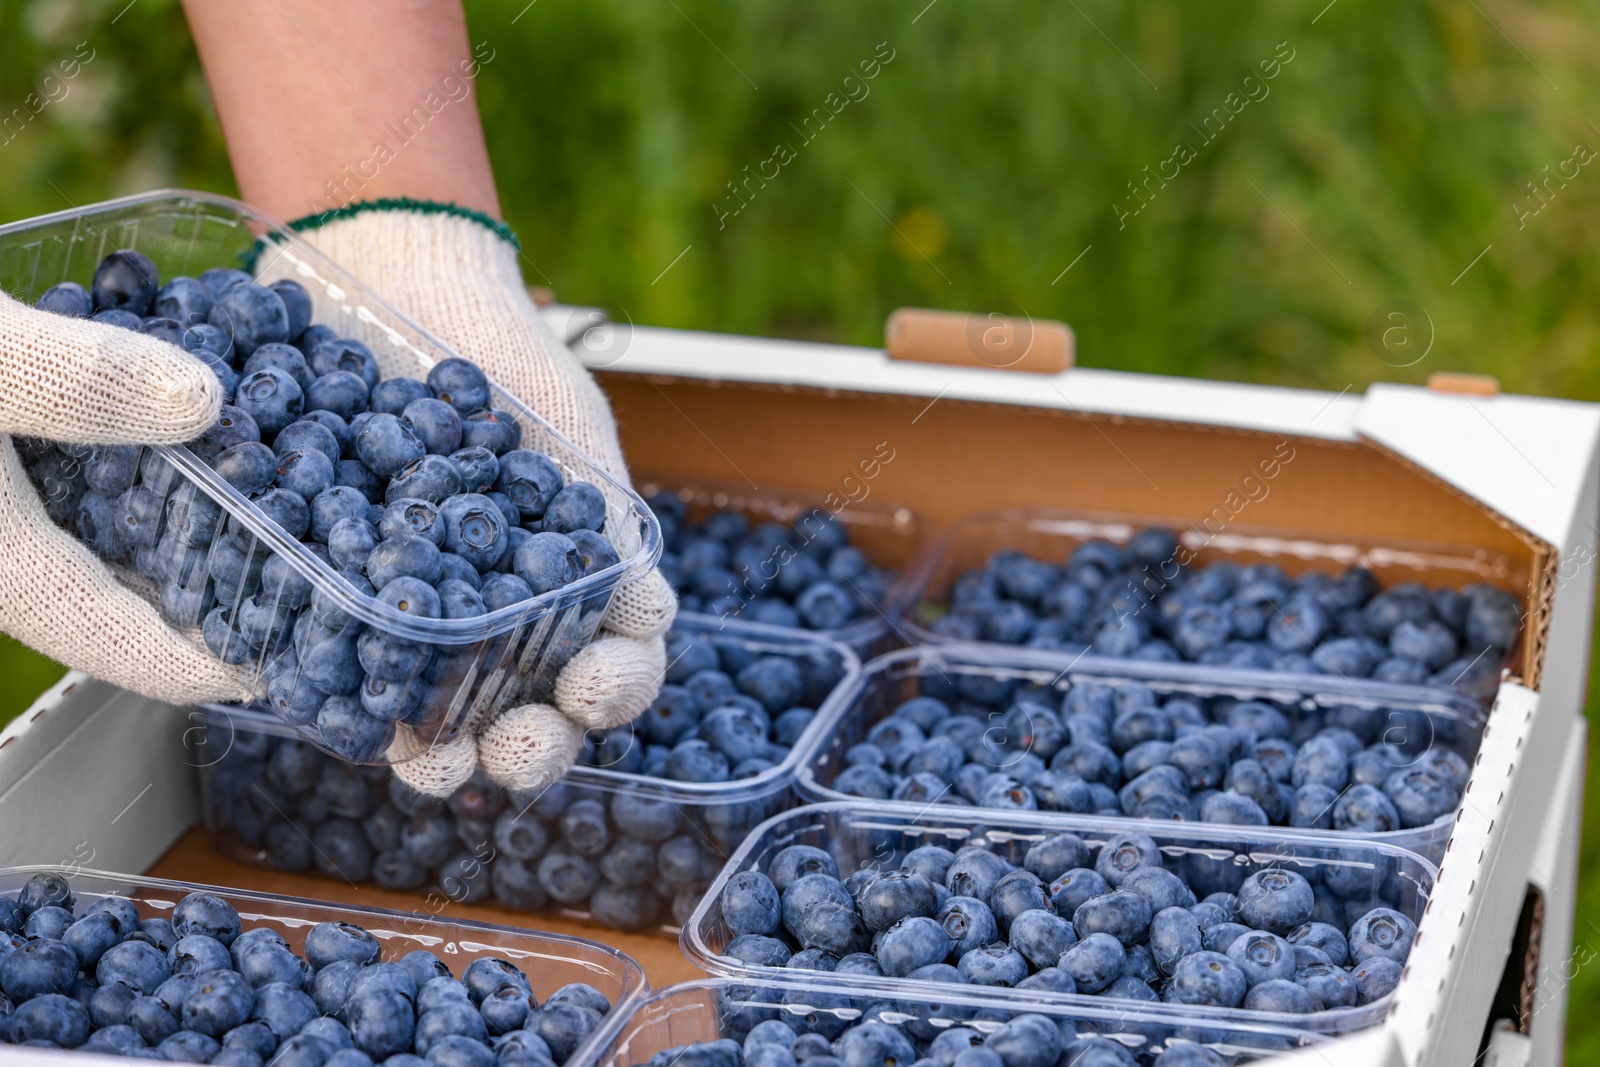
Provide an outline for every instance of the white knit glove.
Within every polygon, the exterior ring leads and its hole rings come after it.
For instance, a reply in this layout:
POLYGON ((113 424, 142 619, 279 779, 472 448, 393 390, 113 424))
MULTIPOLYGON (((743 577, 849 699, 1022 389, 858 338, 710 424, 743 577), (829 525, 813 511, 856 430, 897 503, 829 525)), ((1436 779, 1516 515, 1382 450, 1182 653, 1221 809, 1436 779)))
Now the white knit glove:
MULTIPOLYGON (((458 353, 478 363, 493 380, 533 409, 623 483, 629 479, 609 404, 584 366, 544 325, 521 276, 516 248, 484 221, 442 211, 397 207, 360 211, 314 228, 301 226, 310 242, 458 353)), ((397 774, 418 790, 446 796, 481 766, 492 779, 517 789, 538 789, 562 777, 576 760, 585 730, 616 726, 636 719, 656 696, 665 670, 664 637, 677 612, 676 598, 668 582, 653 568, 646 576, 617 590, 596 640, 576 654, 556 678, 550 704, 530 704, 505 711, 486 722, 471 723, 454 740, 428 749, 403 730, 391 751, 397 774)), ((609 531, 624 558, 638 547, 621 539, 632 531, 609 531)))
POLYGON ((74 444, 177 444, 200 435, 216 421, 222 398, 220 383, 201 361, 172 345, 117 327, 38 311, 0 293, 0 540, 6 559, 0 566, 0 629, 58 661, 103 680, 173 704, 250 699, 245 671, 225 665, 202 645, 171 628, 143 596, 120 583, 110 568, 71 534, 51 522, 40 496, 28 479, 10 436, 15 434, 74 444))

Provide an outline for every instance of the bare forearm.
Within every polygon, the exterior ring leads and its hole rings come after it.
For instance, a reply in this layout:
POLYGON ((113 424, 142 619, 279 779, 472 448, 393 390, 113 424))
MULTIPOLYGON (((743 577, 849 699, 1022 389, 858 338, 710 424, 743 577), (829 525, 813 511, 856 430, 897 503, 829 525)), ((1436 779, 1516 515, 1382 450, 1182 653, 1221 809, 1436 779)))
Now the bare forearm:
POLYGON ((475 76, 493 49, 470 44, 460 0, 186 0, 184 6, 205 67, 243 199, 281 218, 293 218, 379 197, 405 197, 458 203, 499 217, 499 207, 476 103, 475 76))

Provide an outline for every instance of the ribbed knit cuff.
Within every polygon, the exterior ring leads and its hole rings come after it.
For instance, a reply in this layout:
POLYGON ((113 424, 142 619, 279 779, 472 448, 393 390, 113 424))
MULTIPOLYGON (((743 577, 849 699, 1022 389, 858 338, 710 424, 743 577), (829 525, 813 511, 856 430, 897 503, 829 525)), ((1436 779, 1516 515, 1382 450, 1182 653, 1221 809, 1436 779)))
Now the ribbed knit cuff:
POLYGON ((333 222, 372 212, 390 212, 457 217, 476 223, 510 244, 515 249, 520 252, 521 246, 519 239, 506 223, 483 212, 452 203, 404 198, 380 198, 369 201, 357 201, 339 208, 316 214, 304 216, 288 223, 290 229, 303 233, 314 231, 333 222))

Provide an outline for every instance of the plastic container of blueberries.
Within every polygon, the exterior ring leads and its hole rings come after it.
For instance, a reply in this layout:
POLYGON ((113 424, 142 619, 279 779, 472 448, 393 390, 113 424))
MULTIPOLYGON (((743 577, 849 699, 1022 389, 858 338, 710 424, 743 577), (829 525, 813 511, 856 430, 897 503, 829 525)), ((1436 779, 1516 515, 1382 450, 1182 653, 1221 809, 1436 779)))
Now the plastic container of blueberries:
MULTIPOLYGON (((1292 725, 1323 709, 1347 705, 1380 713, 1381 739, 1400 748, 1411 760, 1434 748, 1456 752, 1472 765, 1488 718, 1483 707, 1447 689, 1403 686, 1320 675, 1296 676, 1237 671, 1180 664, 1158 664, 967 643, 898 650, 868 662, 853 685, 836 695, 797 776, 797 789, 809 802, 861 801, 833 787, 845 765, 844 754, 903 701, 927 693, 948 700, 961 698, 963 685, 1014 682, 1028 691, 1048 694, 1044 702, 1056 708, 1072 686, 1090 683, 1116 686, 1136 683, 1150 688, 1161 701, 1178 695, 1196 701, 1207 714, 1220 703, 1247 700, 1267 702, 1286 714, 1292 725)), ((1273 827, 1288 839, 1306 836, 1372 841, 1415 852, 1435 863, 1441 862, 1456 816, 1453 811, 1424 826, 1383 832, 1362 832, 1273 827)), ((1150 833, 1172 822, 1096 815, 1095 822, 1150 833)), ((961 805, 937 805, 937 810, 986 816, 990 810, 961 805)), ((873 801, 890 809, 924 811, 927 803, 873 801)))
MULTIPOLYGON (((791 845, 813 845, 832 854, 842 878, 858 869, 896 870, 907 851, 928 844, 955 850, 980 841, 1015 864, 1034 843, 1064 831, 1077 834, 1093 849, 1130 828, 1117 821, 1084 816, 964 811, 932 806, 921 812, 858 800, 805 806, 782 813, 755 829, 730 859, 682 931, 681 944, 687 957, 703 970, 752 986, 797 972, 749 965, 720 953, 733 937, 721 914, 720 896, 729 879, 745 870, 766 870, 776 852, 791 845)), ((1252 872, 1278 866, 1314 877, 1336 866, 1357 885, 1371 887, 1371 896, 1420 924, 1438 869, 1419 855, 1399 848, 1326 835, 1276 833, 1275 828, 1247 828, 1173 822, 1148 828, 1168 867, 1179 874, 1205 872, 1204 892, 1194 885, 1197 896, 1237 885, 1252 872)), ((1162 1003, 1158 1005, 1095 996, 994 987, 1006 1004, 1051 1004, 1065 1010, 1121 1008, 1180 1026, 1210 1030, 1282 1025, 1291 1017, 1297 1029, 1327 1037, 1349 1033, 1378 1023, 1387 1013, 1392 994, 1365 1005, 1293 1016, 1265 1011, 1162 1003)), ((914 1002, 948 995, 951 985, 888 977, 832 976, 828 979, 879 994, 879 998, 914 1002)))
MULTIPOLYGON (((139 482, 163 497, 195 491, 219 503, 256 554, 282 556, 330 606, 352 635, 371 629, 436 649, 432 661, 399 683, 419 705, 406 721, 411 736, 401 744, 380 746, 367 763, 411 758, 452 736, 475 713, 537 698, 548 690, 561 666, 592 639, 617 587, 643 577, 661 552, 659 524, 637 494, 609 474, 525 405, 495 385, 492 406, 515 414, 523 432, 522 446, 545 452, 570 480, 589 481, 602 489, 609 505, 605 526, 621 562, 555 591, 470 619, 417 619, 354 590, 193 454, 181 447, 151 447, 141 459, 139 482)), ((210 194, 160 190, 0 226, 0 289, 29 304, 52 285, 68 280, 87 285, 101 257, 116 249, 135 248, 154 260, 164 279, 213 267, 252 265, 259 276, 291 277, 305 287, 314 302, 313 321, 367 341, 388 377, 395 367, 426 366, 457 355, 291 231, 242 203, 210 194)), ((216 598, 208 592, 210 556, 203 572, 185 587, 202 595, 181 610, 163 609, 170 622, 195 632, 216 598)), ((240 647, 222 650, 247 668, 264 709, 264 673, 276 652, 240 647)), ((277 594, 247 574, 230 606, 259 595, 267 605, 277 594)), ((162 608, 154 582, 136 573, 138 561, 127 573, 162 608)), ((315 721, 295 728, 302 737, 325 748, 315 721)))
MULTIPOLYGON (((926 540, 926 523, 910 508, 869 495, 857 501, 845 495, 859 478, 842 487, 844 492, 819 494, 796 490, 751 489, 750 485, 688 479, 667 474, 642 476, 637 480, 640 494, 647 497, 662 491, 673 493, 685 504, 689 524, 697 523, 716 511, 733 511, 745 515, 753 526, 772 521, 804 532, 808 518, 819 513, 841 523, 849 533, 850 544, 862 550, 874 566, 890 568, 899 573, 876 611, 862 614, 843 627, 825 630, 802 629, 808 633, 819 633, 851 648, 864 658, 904 643, 894 635, 890 607, 905 596, 904 583, 926 540)), ((700 612, 683 612, 686 616, 708 614, 700 612)))
POLYGON ((686 1044, 727 1038, 741 1042, 755 1024, 769 1020, 784 1020, 799 1033, 820 1032, 830 1037, 860 1023, 868 1010, 878 1006, 876 1018, 896 1027, 923 1053, 932 1034, 954 1026, 969 1027, 987 1036, 1018 1014, 1044 1015, 1059 1028, 1116 1042, 1142 1065, 1154 1064, 1172 1040, 1201 1041, 1232 1065, 1329 1041, 1327 1036, 1293 1028, 1282 1021, 1241 1023, 1224 1029, 1164 1018, 1160 1014, 1110 1006, 1119 1002, 1068 1008, 1059 1005, 1025 1003, 983 986, 941 986, 936 1000, 894 1001, 833 979, 831 974, 794 971, 755 984, 721 977, 675 984, 637 1001, 628 1014, 612 1013, 581 1067, 643 1067, 655 1054, 686 1044))
MULTIPOLYGON (((854 687, 861 665, 851 650, 817 634, 737 623, 680 618, 673 633, 694 632, 736 655, 780 655, 813 664, 829 691, 805 694, 818 697, 818 714, 784 761, 757 776, 727 783, 688 783, 586 765, 576 766, 561 783, 532 795, 511 795, 506 802, 530 807, 550 832, 550 848, 564 841, 559 817, 580 800, 598 800, 606 806, 608 833, 614 838, 620 831, 609 813, 620 796, 639 795, 668 804, 678 812, 676 836, 688 836, 696 845, 695 857, 704 874, 674 915, 673 901, 660 893, 649 923, 623 923, 604 907, 594 908, 590 891, 566 901, 516 899, 491 888, 489 898, 468 896, 474 889, 453 876, 441 878, 439 868, 413 890, 419 897, 440 893, 455 900, 490 900, 510 909, 563 916, 626 929, 645 929, 676 937, 691 905, 752 827, 796 802, 793 781, 804 752, 812 747, 833 694, 854 687)), ((199 768, 203 816, 212 848, 234 860, 256 866, 282 866, 264 840, 271 824, 293 818, 311 832, 333 815, 319 799, 315 785, 293 794, 282 788, 283 777, 268 777, 266 761, 277 746, 299 740, 294 731, 268 714, 218 707, 205 712, 199 728, 189 731, 190 762, 199 768)), ((460 850, 485 865, 493 888, 495 864, 511 862, 493 842, 462 839, 460 850)), ((387 789, 393 772, 383 767, 356 768, 378 788, 387 789)), ((319 868, 313 855, 311 867, 290 867, 336 877, 334 872, 319 868)))
MULTIPOLYGON (((1476 581, 1514 591, 1528 588, 1528 571, 1509 556, 1484 550, 1464 551, 1461 546, 1385 539, 1334 539, 1308 531, 1290 531, 1232 523, 1216 532, 1195 523, 1178 532, 1179 541, 1200 565, 1226 560, 1242 566, 1275 563, 1292 577, 1311 571, 1334 573, 1358 564, 1371 570, 1384 588, 1403 582, 1418 582, 1431 588, 1457 588, 1476 581)), ((1136 515, 1057 509, 1014 507, 983 512, 953 523, 927 548, 905 576, 892 615, 910 645, 952 642, 931 626, 948 612, 949 589, 962 574, 982 567, 995 552, 1009 548, 1059 566, 1083 542, 1100 538, 1124 546, 1144 526, 1176 526, 1171 520, 1136 515)), ((1493 700, 1492 688, 1467 695, 1484 702, 1493 700)), ((1509 649, 1501 667, 1514 667, 1518 650, 1509 649)), ((1287 676, 1284 672, 1258 670, 1251 673, 1287 676)))
MULTIPOLYGON (((458 978, 477 959, 500 958, 524 971, 539 1002, 566 984, 585 982, 603 994, 613 1005, 606 1018, 630 1014, 636 1002, 649 992, 642 965, 615 948, 572 936, 488 924, 420 911, 407 912, 326 902, 260 892, 58 865, 0 867, 0 892, 14 898, 29 878, 40 873, 56 873, 67 879, 81 915, 83 906, 105 897, 118 896, 135 902, 143 918, 169 917, 177 902, 192 892, 207 892, 224 900, 238 911, 245 929, 264 926, 280 934, 296 954, 302 953, 309 928, 324 922, 343 922, 363 927, 382 944, 382 960, 393 961, 416 949, 436 953, 458 978)), ((570 1063, 582 1063, 593 1057, 606 1027, 602 1025, 572 1055, 570 1063)))

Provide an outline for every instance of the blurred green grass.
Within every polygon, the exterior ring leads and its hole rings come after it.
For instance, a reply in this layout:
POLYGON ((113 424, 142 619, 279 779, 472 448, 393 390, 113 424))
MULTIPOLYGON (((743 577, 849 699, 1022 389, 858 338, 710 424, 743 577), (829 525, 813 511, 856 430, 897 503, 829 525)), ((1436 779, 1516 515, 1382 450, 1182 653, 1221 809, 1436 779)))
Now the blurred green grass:
MULTIPOLYGON (((1599 282, 1600 167, 1540 186, 1580 145, 1600 146, 1600 4, 1590 0, 1197 4, 920 0, 481 0, 470 11, 474 39, 495 49, 477 85, 508 219, 523 238, 528 281, 552 285, 567 302, 606 305, 618 318, 661 325, 878 344, 885 314, 900 304, 1026 313, 1070 322, 1086 365, 1358 390, 1374 380, 1421 381, 1434 369, 1497 374, 1509 391, 1600 399, 1600 336, 1591 310, 1599 282), (1396 299, 1421 307, 1406 350, 1387 349, 1368 335, 1379 307, 1396 299), (742 182, 784 145, 794 157, 764 183, 752 180, 738 215, 729 182, 742 182), (1231 93, 1258 95, 1209 140, 1199 129, 1231 93), (1175 177, 1133 190, 1184 141, 1196 156, 1175 177), (894 56, 868 81, 844 81, 883 45, 894 56), (1293 52, 1269 82, 1245 83, 1263 60, 1293 52)), ((0 146, 0 219, 18 218, 167 184, 233 192, 223 142, 174 0, 33 0, 0 6, 0 112, 16 107, 81 40, 95 53, 60 98, 0 146)), ((1600 949, 1600 789, 1589 788, 1579 931, 1600 949)), ((28 703, 54 669, 13 643, 0 643, 1 718, 28 703)), ((1600 1032, 1580 1009, 1567 1044, 1573 1062, 1600 1061, 1600 1032)), ((1600 989, 1593 966, 1572 978, 1571 1001, 1586 1004, 1600 989)))

